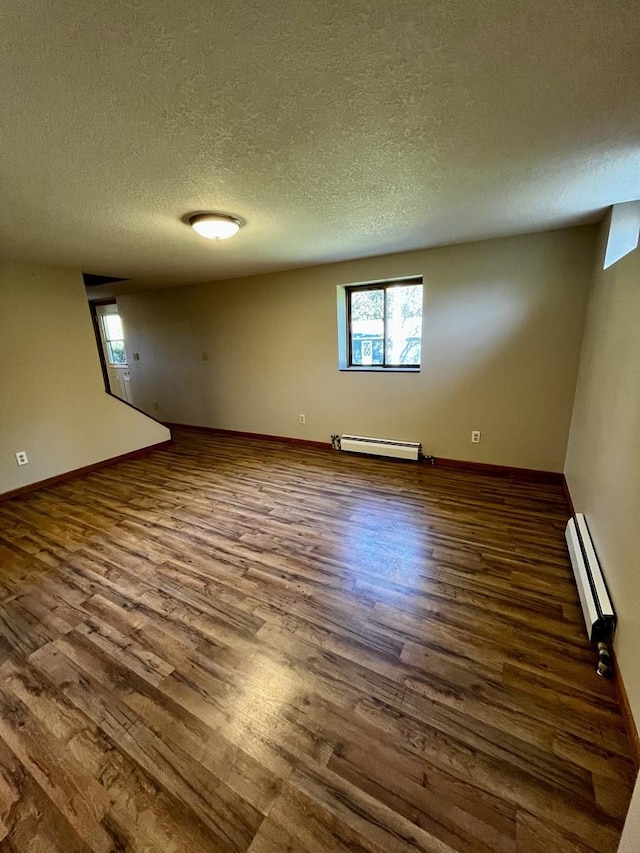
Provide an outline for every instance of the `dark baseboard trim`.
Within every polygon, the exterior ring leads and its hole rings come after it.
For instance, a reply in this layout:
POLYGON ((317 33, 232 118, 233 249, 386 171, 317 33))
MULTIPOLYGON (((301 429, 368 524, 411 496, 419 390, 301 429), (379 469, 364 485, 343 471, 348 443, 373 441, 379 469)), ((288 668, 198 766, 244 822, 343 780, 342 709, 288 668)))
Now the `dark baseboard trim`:
MULTIPOLYGON (((563 473, 474 462, 442 458, 438 457, 435 462, 437 467, 465 470, 480 473, 488 473, 540 482, 563 483, 563 473)), ((171 429, 175 428, 233 437, 271 441, 320 449, 331 449, 331 442, 322 442, 283 436, 190 425, 163 421, 163 425, 171 429)))
MULTIPOLYGON (((462 471, 473 471, 484 474, 497 474, 504 477, 517 477, 521 479, 547 483, 561 483, 564 478, 560 471, 539 471, 534 468, 512 468, 507 465, 492 465, 486 462, 466 462, 461 459, 444 459, 436 457, 436 466, 443 468, 456 468, 462 471)), ((287 444, 296 444, 305 447, 315 447, 324 450, 331 449, 331 443, 327 441, 311 441, 305 438, 291 438, 285 435, 270 435, 260 432, 245 432, 233 429, 221 429, 217 427, 202 427, 163 421, 162 424, 170 429, 185 429, 217 435, 226 435, 237 438, 252 438, 264 441, 277 441, 287 444)))
POLYGON ((5 492, 0 494, 0 501, 8 500, 33 491, 66 481, 84 476, 104 467, 145 455, 153 451, 167 447, 172 444, 172 438, 158 443, 110 458, 39 481, 5 492))
POLYGON ((446 468, 501 476, 529 480, 535 482, 562 483, 564 478, 562 473, 535 469, 522 468, 485 463, 436 457, 436 467, 446 468))
POLYGON ((209 427, 195 426, 170 422, 163 422, 163 425, 171 429, 175 428, 204 433, 240 438, 269 441, 326 450, 331 449, 331 442, 323 442, 297 438, 267 434, 240 431, 209 427))

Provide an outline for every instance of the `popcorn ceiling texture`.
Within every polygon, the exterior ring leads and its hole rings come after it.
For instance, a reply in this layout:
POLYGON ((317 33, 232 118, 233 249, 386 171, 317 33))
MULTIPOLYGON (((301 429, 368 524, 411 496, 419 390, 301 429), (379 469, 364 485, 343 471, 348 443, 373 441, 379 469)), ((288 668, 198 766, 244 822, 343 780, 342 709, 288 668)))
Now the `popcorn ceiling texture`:
POLYGON ((0 9, 3 50, 0 60, 0 253, 8 259, 66 266, 134 279, 134 286, 190 283, 594 221, 608 204, 640 197, 640 59, 634 3, 489 0, 271 0, 204 3, 193 0, 69 0, 6 0, 0 9), (248 224, 232 242, 212 244, 193 234, 180 219, 187 211, 221 209, 243 217, 248 224))

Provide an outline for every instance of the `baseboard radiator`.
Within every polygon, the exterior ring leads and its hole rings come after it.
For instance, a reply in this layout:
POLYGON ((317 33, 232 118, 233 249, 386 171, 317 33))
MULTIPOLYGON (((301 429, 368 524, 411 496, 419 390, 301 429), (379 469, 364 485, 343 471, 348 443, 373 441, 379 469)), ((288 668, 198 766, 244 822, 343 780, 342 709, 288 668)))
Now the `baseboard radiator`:
POLYGON ((422 455, 422 448, 420 443, 367 437, 345 434, 341 436, 332 436, 332 441, 334 448, 347 452, 388 457, 408 460, 419 461, 422 455))
POLYGON ((616 618, 603 575, 591 538, 584 515, 578 512, 566 525, 565 536, 579 595, 586 628, 590 640, 598 644, 598 660, 597 673, 602 676, 612 675, 610 644, 615 630, 616 618))

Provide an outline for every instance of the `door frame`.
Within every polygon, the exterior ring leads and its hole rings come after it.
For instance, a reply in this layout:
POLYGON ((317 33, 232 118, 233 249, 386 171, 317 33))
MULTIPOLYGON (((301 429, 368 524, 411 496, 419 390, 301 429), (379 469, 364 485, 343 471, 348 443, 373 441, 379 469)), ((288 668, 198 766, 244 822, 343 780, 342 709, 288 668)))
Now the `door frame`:
POLYGON ((108 369, 105 356, 100 329, 100 319, 96 309, 100 306, 113 304, 117 305, 117 299, 114 297, 97 300, 90 300, 89 303, 91 318, 96 341, 105 388, 105 391, 112 396, 116 396, 111 390, 108 369))

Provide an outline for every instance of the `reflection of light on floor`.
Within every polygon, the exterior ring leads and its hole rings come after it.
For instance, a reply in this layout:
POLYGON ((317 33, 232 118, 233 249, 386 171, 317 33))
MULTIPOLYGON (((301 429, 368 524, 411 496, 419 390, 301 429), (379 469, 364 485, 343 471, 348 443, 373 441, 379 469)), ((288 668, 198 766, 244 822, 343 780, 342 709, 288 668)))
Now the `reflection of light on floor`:
POLYGON ((240 691, 233 699, 234 705, 232 717, 249 725, 252 734, 268 739, 290 726, 282 709, 291 703, 300 689, 300 679, 284 664, 280 664, 261 655, 253 659, 250 670, 242 674, 240 691))
MULTIPOLYGON (((428 533, 424 526, 424 514, 417 508, 402 507, 399 511, 391 504, 366 497, 353 510, 340 545, 340 559, 343 566, 349 572, 352 583, 367 577, 371 580, 378 579, 408 587, 416 586, 423 575, 423 567, 431 552, 428 533)), ((384 600, 384 590, 380 588, 380 600, 384 600)))

